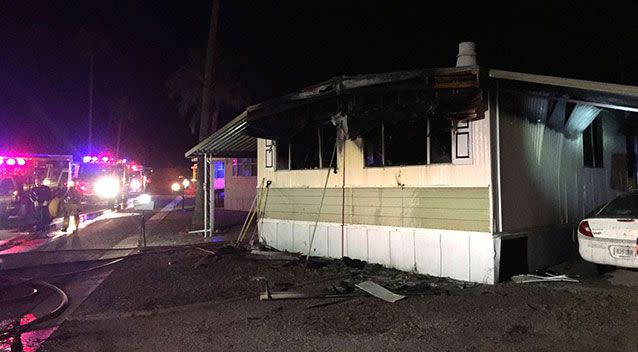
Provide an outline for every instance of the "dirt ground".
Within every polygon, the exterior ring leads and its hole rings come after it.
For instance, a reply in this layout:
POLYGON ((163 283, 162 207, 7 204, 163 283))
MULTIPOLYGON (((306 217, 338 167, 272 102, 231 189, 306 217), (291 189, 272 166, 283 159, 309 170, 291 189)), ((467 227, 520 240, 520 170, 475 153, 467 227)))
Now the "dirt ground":
MULTIPOLYGON (((43 351, 345 351, 601 351, 635 351, 638 341, 634 329, 638 323, 636 288, 610 284, 615 273, 601 278, 588 264, 576 263, 564 265, 556 269, 580 278, 581 283, 546 283, 518 284, 507 282, 492 286, 466 283, 401 272, 370 264, 360 269, 345 266, 341 261, 315 263, 304 270, 303 264, 260 259, 250 255, 233 253, 214 256, 192 249, 146 253, 116 264, 113 272, 67 320, 42 347, 43 351), (334 293, 359 282, 370 279, 396 292, 408 292, 408 297, 395 303, 388 303, 377 298, 363 295, 347 298, 260 301, 258 297, 265 287, 260 277, 266 278, 272 290, 287 290, 291 292, 334 293)), ((622 272, 637 281, 638 272, 622 272)))

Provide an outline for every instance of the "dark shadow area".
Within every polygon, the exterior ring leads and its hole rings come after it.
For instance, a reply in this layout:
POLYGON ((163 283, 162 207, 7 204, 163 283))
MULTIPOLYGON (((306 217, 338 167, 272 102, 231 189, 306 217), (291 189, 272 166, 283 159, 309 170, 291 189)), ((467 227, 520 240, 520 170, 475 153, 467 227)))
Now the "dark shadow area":
POLYGON ((519 238, 505 239, 501 241, 501 256, 499 272, 499 281, 509 280, 513 275, 528 273, 527 243, 528 237, 517 237, 519 238))

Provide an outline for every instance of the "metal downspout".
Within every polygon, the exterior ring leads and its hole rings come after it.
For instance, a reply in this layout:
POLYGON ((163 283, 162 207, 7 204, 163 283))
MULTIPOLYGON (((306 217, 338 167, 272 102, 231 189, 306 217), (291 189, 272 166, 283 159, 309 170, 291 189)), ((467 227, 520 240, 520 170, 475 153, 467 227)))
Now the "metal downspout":
POLYGON ((498 218, 497 227, 497 232, 503 232, 502 205, 502 196, 501 173, 501 165, 500 142, 500 99, 499 82, 500 81, 496 80, 495 89, 495 139, 496 147, 495 149, 496 153, 495 157, 496 163, 496 174, 497 188, 495 193, 496 199, 496 204, 497 208, 496 210, 498 218))

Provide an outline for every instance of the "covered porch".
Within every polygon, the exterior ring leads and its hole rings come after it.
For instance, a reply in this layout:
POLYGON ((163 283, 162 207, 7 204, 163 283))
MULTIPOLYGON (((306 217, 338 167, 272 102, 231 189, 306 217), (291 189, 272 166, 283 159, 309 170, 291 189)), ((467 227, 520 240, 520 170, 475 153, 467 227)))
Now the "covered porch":
MULTIPOLYGON (((196 196, 203 202, 203 220, 204 228, 191 231, 197 233, 201 233, 206 237, 210 237, 216 228, 215 215, 215 192, 214 194, 215 174, 214 165, 216 160, 232 158, 233 159, 239 158, 256 159, 257 155, 256 138, 248 136, 244 133, 246 128, 246 113, 243 112, 207 138, 193 147, 184 154, 186 158, 203 158, 203 169, 196 172, 203 172, 203 185, 197 185, 202 191, 196 192, 196 196)), ((249 187, 256 188, 256 184, 251 184, 244 182, 241 187, 249 187)), ((229 167, 225 170, 234 170, 229 167)))

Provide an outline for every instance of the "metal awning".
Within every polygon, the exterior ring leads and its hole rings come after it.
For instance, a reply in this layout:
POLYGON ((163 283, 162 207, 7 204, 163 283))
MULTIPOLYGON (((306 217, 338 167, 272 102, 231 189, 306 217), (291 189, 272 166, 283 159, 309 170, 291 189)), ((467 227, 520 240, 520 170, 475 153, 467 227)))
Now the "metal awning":
POLYGON ((247 113, 244 111, 228 123, 185 153, 185 157, 192 157, 200 155, 207 154, 212 157, 237 157, 256 158, 256 139, 245 134, 247 113))
POLYGON ((625 85, 575 79, 506 71, 490 69, 488 77, 509 82, 508 86, 520 91, 539 94, 546 97, 558 98, 562 98, 569 102, 580 104, 586 104, 604 108, 614 109, 634 112, 638 112, 638 87, 625 85))

